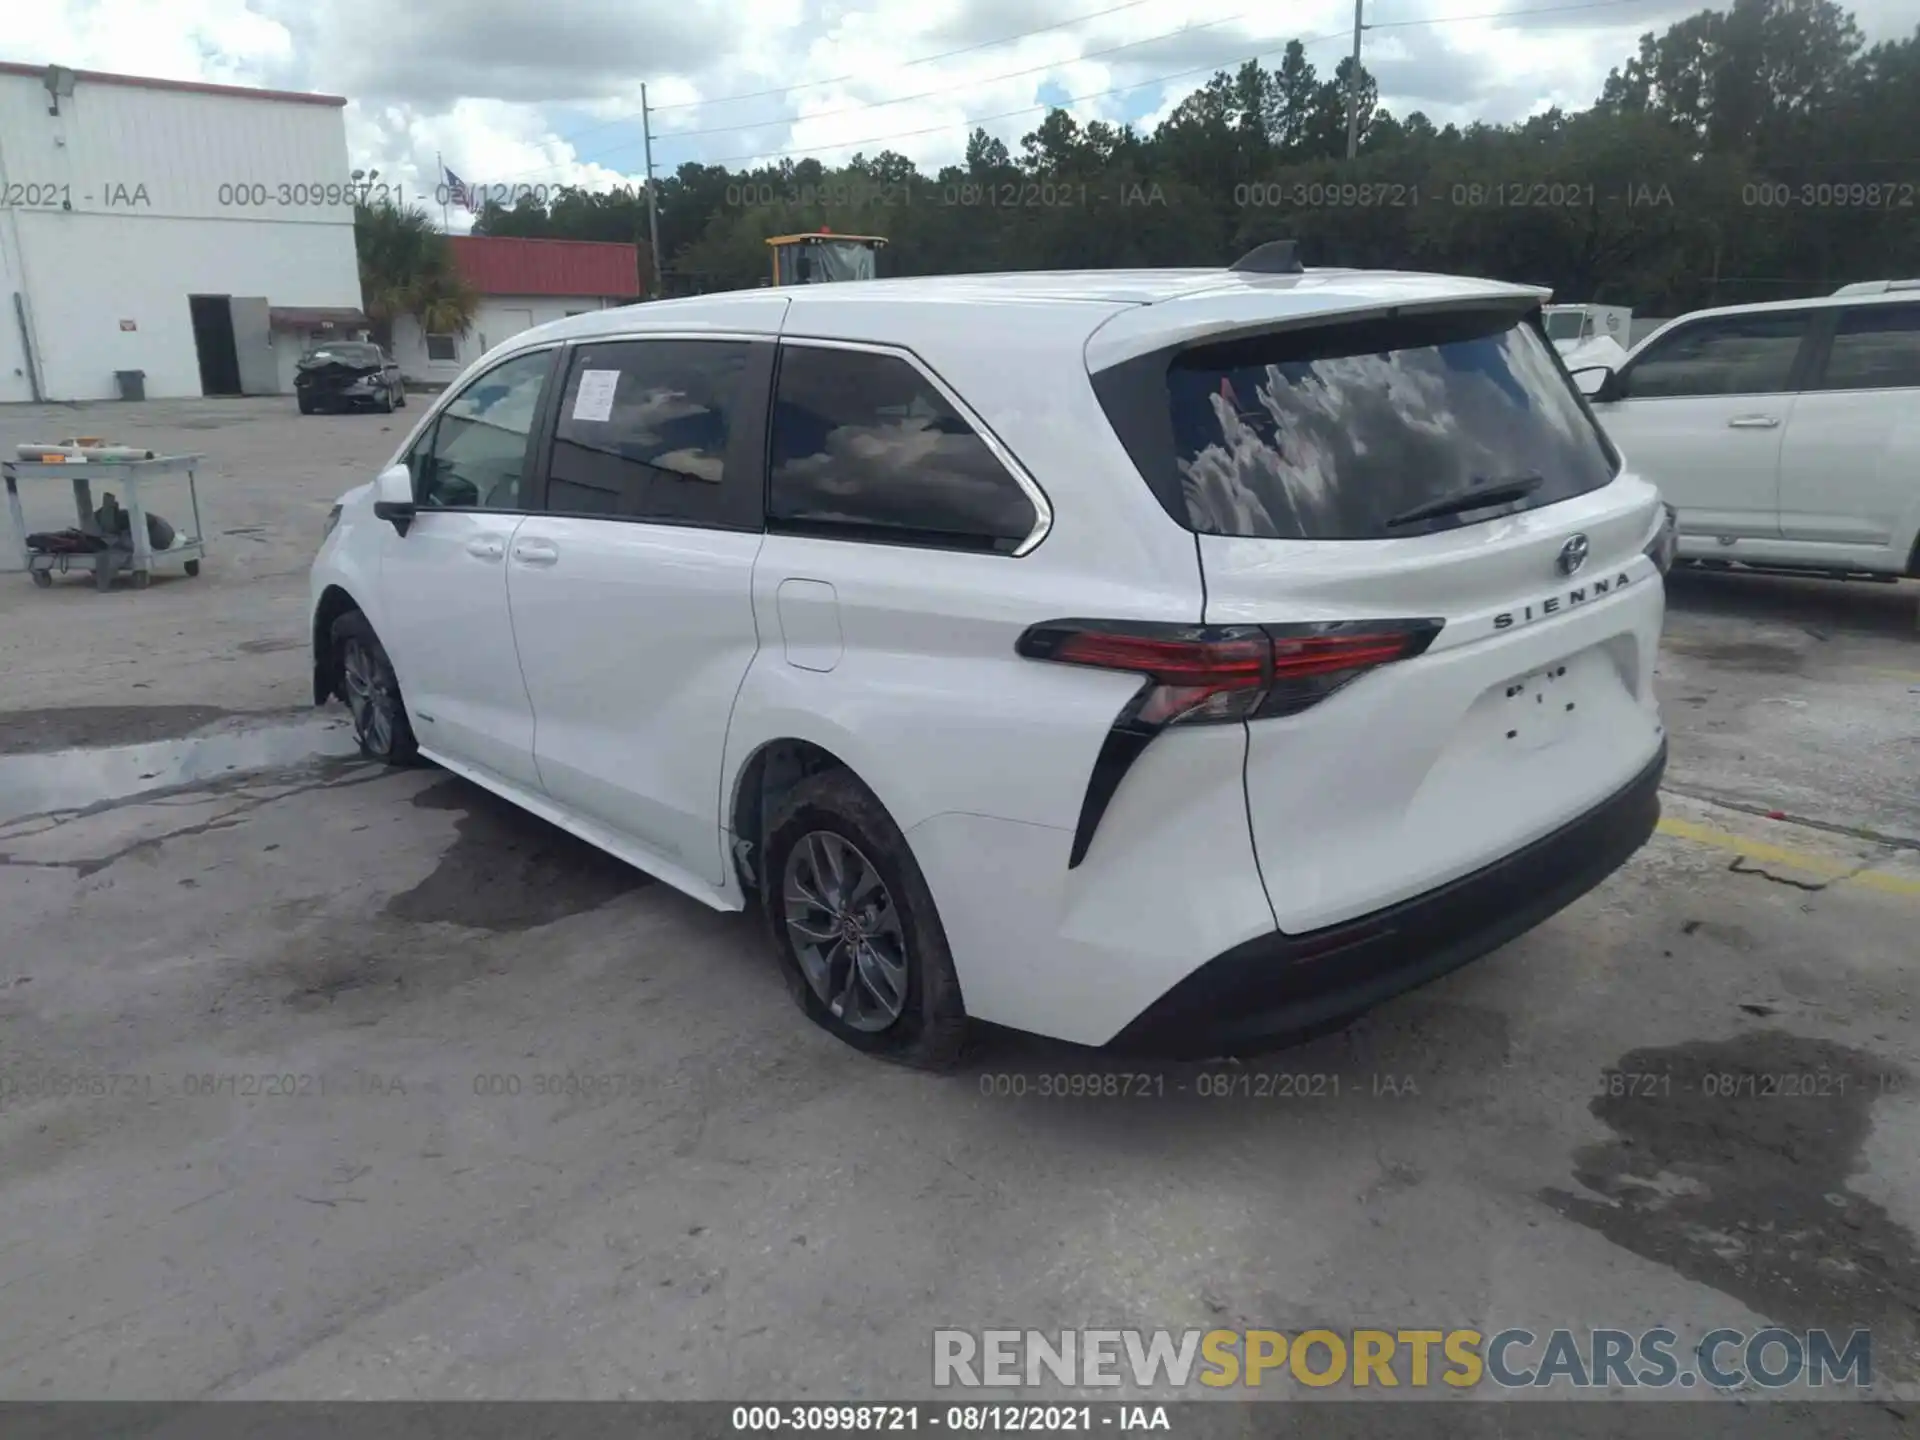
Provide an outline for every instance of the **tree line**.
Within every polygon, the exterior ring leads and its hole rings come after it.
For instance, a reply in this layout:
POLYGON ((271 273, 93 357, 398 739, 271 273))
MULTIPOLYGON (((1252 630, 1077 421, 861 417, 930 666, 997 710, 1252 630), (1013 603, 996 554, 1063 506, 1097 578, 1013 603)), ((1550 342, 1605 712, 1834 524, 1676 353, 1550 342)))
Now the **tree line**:
MULTIPOLYGON (((1253 61, 1213 76, 1149 133, 1051 111, 1014 149, 976 128, 961 162, 928 174, 892 150, 829 167, 809 158, 745 169, 688 163, 658 183, 659 234, 669 295, 766 284, 767 236, 821 229, 886 236, 883 275, 1024 269, 1224 264, 1266 239, 1295 238, 1306 263, 1463 272, 1552 286, 1560 299, 1628 304, 1645 314, 1820 293, 1852 280, 1920 274, 1920 34, 1868 48, 1851 14, 1829 0, 1737 0, 1642 37, 1587 110, 1543 112, 1516 124, 1436 125, 1418 110, 1400 117, 1380 106, 1375 78, 1360 69, 1358 155, 1347 159, 1349 57, 1323 77, 1295 40, 1271 69, 1253 61)), ((644 277, 652 274, 645 195, 569 189, 480 211, 475 233, 638 242, 644 277)))

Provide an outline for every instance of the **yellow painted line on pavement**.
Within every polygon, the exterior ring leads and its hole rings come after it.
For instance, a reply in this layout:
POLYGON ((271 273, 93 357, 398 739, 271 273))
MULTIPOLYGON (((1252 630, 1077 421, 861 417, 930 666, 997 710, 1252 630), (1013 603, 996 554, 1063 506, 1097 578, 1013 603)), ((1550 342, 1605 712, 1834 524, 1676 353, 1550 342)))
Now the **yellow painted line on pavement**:
POLYGON ((1796 870, 1831 884, 1845 884, 1903 897, 1920 898, 1920 876, 1909 876, 1858 867, 1860 862, 1764 842, 1688 820, 1666 817, 1659 822, 1658 831, 1663 835, 1739 854, 1753 863, 1796 870))

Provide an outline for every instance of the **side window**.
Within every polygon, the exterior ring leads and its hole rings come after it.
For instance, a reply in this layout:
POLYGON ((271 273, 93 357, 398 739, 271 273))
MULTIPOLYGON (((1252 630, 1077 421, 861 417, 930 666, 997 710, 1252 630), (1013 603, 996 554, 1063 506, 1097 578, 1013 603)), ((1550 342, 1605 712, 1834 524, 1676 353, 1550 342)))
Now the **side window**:
POLYGON ((1818 388, 1825 390, 1863 390, 1920 387, 1920 305, 1877 305, 1842 310, 1818 388))
POLYGON ((525 508, 524 467, 529 437, 534 427, 552 358, 551 350, 520 355, 475 378, 443 410, 434 426, 420 438, 408 459, 418 504, 426 507, 513 510, 525 508))
POLYGON ((1625 397, 1644 398, 1780 393, 1788 388, 1795 359, 1814 312, 1797 310, 1716 317, 1685 326, 1649 349, 1622 375, 1625 397))
POLYGON ((898 356, 788 344, 783 347, 773 407, 768 515, 775 528, 946 548, 1010 552, 1032 532, 1038 518, 1032 501, 989 447, 917 368, 898 356))
POLYGON ((724 485, 733 422, 747 382, 751 346, 739 341, 645 340, 597 344, 578 348, 562 401, 548 473, 546 508, 551 513, 597 515, 733 528, 742 508, 731 504, 724 485))

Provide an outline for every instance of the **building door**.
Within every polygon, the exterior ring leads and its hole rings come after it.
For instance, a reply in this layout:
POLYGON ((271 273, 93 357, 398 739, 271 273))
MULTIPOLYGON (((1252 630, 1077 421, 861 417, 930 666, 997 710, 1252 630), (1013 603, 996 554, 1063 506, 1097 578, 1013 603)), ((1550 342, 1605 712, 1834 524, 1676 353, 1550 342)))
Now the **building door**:
POLYGON ((240 392, 247 395, 271 395, 281 393, 277 359, 272 341, 269 305, 266 297, 230 297, 229 304, 240 392))
POLYGON ((209 396, 238 395, 242 393, 230 301, 228 296, 188 296, 203 393, 209 396))

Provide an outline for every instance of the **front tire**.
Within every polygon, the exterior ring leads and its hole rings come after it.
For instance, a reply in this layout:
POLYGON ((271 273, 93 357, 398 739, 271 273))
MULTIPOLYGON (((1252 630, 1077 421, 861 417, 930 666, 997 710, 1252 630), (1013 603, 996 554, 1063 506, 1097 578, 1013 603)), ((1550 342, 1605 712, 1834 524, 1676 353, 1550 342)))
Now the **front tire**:
POLYGON ((352 716, 356 741, 365 757, 396 767, 413 764, 418 756, 417 742, 410 725, 400 687, 387 654, 364 614, 355 610, 337 619, 331 629, 338 689, 352 716))
POLYGON ((930 1070, 950 1069, 963 1057, 968 1034, 967 1017, 947 941, 931 893, 904 837, 877 798, 849 772, 837 769, 806 778, 789 793, 770 823, 764 857, 763 904, 772 940, 790 988, 810 1019, 854 1048, 902 1064, 930 1070))

